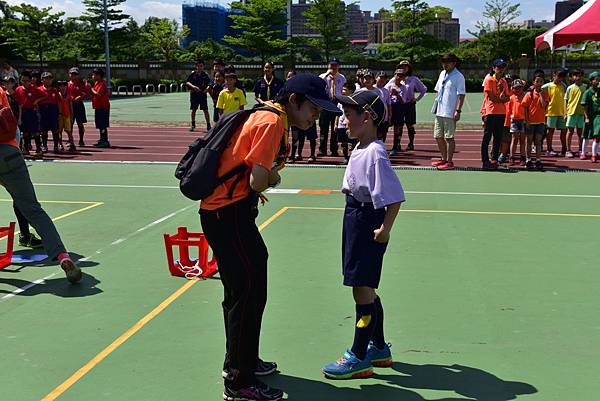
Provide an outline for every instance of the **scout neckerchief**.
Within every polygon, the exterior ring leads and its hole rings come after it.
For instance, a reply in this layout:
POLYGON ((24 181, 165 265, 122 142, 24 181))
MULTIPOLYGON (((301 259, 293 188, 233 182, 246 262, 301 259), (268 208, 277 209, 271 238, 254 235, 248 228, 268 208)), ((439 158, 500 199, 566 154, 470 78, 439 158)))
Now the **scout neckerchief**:
POLYGON ((272 76, 270 81, 267 79, 266 74, 263 78, 267 86, 267 99, 271 99, 271 93, 270 88, 271 90, 271 85, 274 79, 274 75, 272 76))
POLYGON ((332 75, 334 74, 330 75, 331 79, 331 99, 335 99, 336 98, 335 85, 335 79, 337 75, 338 74, 332 75))

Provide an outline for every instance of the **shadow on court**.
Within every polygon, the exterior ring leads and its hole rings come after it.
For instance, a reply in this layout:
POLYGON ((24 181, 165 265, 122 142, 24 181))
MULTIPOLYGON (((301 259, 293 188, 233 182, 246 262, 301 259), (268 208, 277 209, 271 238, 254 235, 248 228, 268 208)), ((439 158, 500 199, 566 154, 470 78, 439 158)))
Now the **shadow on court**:
MULTIPOLYGON (((16 273, 27 267, 43 267, 55 265, 58 267, 58 262, 50 260, 44 253, 44 249, 31 250, 18 250, 13 253, 13 262, 10 266, 2 270, 3 272, 16 273), (17 258, 21 259, 18 261, 14 261, 17 258)), ((69 252, 70 256, 77 264, 81 268, 85 268, 97 266, 99 263, 89 260, 85 261, 81 261, 84 257, 83 255, 73 252, 69 252)))
MULTIPOLYGON (((85 272, 83 274, 83 278, 81 282, 74 285, 69 283, 61 270, 55 278, 48 279, 41 283, 29 288, 23 292, 16 294, 19 297, 29 297, 43 294, 47 294, 65 298, 74 298, 92 296, 104 292, 96 286, 101 282, 93 276, 85 272)), ((7 284, 12 286, 16 289, 25 287, 33 283, 26 280, 14 278, 6 278, 0 277, 0 284, 7 284)), ((0 289, 0 293, 9 294, 13 291, 0 289)))
MULTIPOLYGON (((388 372, 394 372, 400 374, 377 374, 372 378, 381 380, 382 383, 361 385, 360 389, 334 386, 331 381, 325 379, 318 381, 280 374, 266 381, 272 386, 283 389, 288 395, 288 400, 293 401, 467 401, 507 401, 516 399, 521 395, 534 394, 538 390, 533 386, 526 383, 502 380, 491 373, 476 368, 459 365, 415 365, 396 362, 388 372), (448 397, 426 399, 412 389, 445 391, 452 392, 448 397)), ((335 381, 336 386, 343 386, 343 382, 335 381)), ((379 373, 386 370, 378 369, 379 373)))

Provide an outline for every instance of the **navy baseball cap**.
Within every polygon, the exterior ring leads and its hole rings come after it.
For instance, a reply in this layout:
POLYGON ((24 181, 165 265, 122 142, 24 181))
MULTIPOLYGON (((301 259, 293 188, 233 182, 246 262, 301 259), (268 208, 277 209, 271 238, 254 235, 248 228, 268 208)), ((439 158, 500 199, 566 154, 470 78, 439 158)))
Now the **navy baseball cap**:
POLYGON ((507 62, 503 59, 502 58, 498 58, 493 61, 493 66, 496 67, 502 66, 506 67, 507 66, 507 62))
POLYGON ((328 62, 328 64, 333 64, 340 65, 340 61, 336 58, 331 58, 328 62))
POLYGON ((304 95, 311 103, 324 110, 336 114, 342 114, 341 110, 330 100, 327 90, 327 83, 321 77, 305 73, 296 75, 286 81, 281 91, 284 93, 295 93, 304 95))
POLYGON ((341 104, 361 108, 368 112, 378 127, 387 120, 386 109, 385 105, 379 94, 376 90, 360 90, 349 96, 339 95, 335 97, 341 104))

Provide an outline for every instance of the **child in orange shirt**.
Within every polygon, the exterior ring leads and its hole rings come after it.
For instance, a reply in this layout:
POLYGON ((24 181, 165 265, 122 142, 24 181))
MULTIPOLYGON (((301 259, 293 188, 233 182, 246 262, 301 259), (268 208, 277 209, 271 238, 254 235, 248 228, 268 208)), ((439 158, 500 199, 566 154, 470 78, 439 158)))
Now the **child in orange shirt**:
POLYGON ((535 163, 535 168, 539 170, 544 169, 541 160, 542 144, 545 134, 546 111, 550 100, 548 93, 541 88, 544 84, 544 77, 540 74, 535 74, 533 83, 535 87, 524 96, 522 103, 525 113, 525 119, 528 128, 527 133, 527 143, 526 147, 527 153, 527 160, 526 165, 528 169, 533 169, 535 163), (536 158, 531 158, 531 148, 533 142, 535 144, 536 152, 536 158))
POLYGON ((511 164, 516 166, 517 162, 516 153, 517 145, 519 145, 520 151, 520 166, 526 166, 525 144, 526 140, 525 123, 525 111, 522 103, 525 95, 524 90, 525 84, 524 80, 516 79, 512 85, 513 94, 507 106, 509 111, 507 114, 510 116, 510 133, 512 134, 511 155, 511 164))

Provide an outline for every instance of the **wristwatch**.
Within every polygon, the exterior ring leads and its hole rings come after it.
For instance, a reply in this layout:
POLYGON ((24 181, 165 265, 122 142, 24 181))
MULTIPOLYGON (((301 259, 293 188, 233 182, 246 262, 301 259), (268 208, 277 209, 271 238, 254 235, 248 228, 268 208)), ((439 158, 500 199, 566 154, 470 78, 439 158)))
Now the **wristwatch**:
POLYGON ((456 112, 460 114, 462 111, 463 110, 457 109, 456 112))

